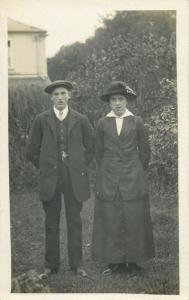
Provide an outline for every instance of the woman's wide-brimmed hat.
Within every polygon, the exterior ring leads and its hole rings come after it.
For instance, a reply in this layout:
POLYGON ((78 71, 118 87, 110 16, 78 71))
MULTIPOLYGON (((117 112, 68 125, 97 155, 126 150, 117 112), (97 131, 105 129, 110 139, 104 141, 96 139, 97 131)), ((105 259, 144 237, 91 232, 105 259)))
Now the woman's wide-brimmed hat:
POLYGON ((69 90, 69 91, 73 89, 73 84, 69 81, 61 80, 57 80, 50 83, 50 84, 45 87, 44 91, 49 94, 51 94, 54 89, 58 87, 63 87, 69 90))
POLYGON ((125 82, 119 81, 112 81, 104 90, 104 91, 100 98, 104 101, 109 101, 109 97, 113 95, 119 94, 121 95, 125 95, 128 100, 132 100, 136 99, 136 94, 125 82))

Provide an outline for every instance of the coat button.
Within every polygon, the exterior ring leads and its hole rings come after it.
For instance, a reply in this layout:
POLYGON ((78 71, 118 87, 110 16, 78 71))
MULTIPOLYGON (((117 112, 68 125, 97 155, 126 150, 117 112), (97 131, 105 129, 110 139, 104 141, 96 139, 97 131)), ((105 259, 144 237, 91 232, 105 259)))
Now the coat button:
POLYGON ((83 172, 80 174, 83 176, 86 174, 83 172))
POLYGON ((55 169, 57 169, 57 166, 52 167, 55 169))

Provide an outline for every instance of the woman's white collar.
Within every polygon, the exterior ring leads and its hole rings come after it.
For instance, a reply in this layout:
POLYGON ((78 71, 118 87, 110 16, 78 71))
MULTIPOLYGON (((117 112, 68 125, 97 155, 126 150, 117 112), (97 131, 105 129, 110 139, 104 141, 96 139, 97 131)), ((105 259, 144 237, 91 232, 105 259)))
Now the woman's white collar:
POLYGON ((127 117, 132 115, 133 117, 133 113, 131 112, 130 112, 127 108, 125 112, 122 116, 118 116, 112 111, 114 110, 110 111, 111 112, 107 114, 106 117, 110 117, 121 118, 127 117))

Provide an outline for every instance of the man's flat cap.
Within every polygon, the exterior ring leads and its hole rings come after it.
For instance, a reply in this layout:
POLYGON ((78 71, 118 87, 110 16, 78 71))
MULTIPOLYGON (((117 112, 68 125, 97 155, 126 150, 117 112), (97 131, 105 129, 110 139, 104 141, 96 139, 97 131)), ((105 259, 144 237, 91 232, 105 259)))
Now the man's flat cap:
POLYGON ((119 81, 113 81, 109 84, 108 84, 100 98, 104 101, 109 101, 110 96, 118 94, 125 95, 128 99, 129 100, 134 100, 136 98, 136 94, 125 82, 119 81))
POLYGON ((51 94, 54 89, 58 87, 63 87, 69 90, 69 91, 73 89, 73 86, 71 82, 63 80, 58 80, 54 81, 48 85, 46 86, 44 91, 49 94, 51 94))

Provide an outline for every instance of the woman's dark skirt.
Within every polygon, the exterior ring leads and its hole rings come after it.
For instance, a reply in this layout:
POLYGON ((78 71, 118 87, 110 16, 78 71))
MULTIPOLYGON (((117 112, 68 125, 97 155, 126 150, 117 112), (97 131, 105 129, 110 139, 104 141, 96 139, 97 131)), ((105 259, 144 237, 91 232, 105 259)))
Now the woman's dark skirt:
POLYGON ((92 248, 92 258, 105 264, 111 263, 130 262, 143 262, 153 257, 154 257, 154 246, 152 228, 150 213, 148 196, 128 201, 123 201, 118 191, 114 200, 115 201, 104 201, 97 197, 95 201, 92 248))

